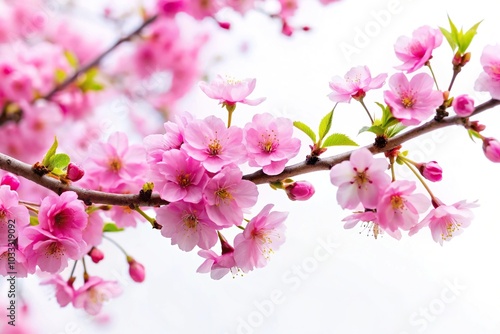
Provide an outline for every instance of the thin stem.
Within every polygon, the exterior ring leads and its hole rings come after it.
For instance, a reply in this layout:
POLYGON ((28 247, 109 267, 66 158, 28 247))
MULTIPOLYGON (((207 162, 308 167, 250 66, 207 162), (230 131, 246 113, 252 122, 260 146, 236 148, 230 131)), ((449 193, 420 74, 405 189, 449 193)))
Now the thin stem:
POLYGON ((427 61, 425 65, 429 67, 430 71, 436 86, 437 90, 440 90, 433 70, 431 66, 430 61, 427 61))
POLYGON ((148 215, 141 209, 139 207, 135 207, 134 210, 137 212, 147 220, 153 227, 154 228, 156 228, 156 224, 157 224, 156 220, 148 215))
POLYGON ((396 180, 395 171, 394 165, 394 161, 391 161, 390 167, 391 171, 392 182, 394 182, 396 180))
POLYGON ((456 67, 454 67, 452 78, 450 84, 448 88, 448 91, 452 91, 451 90, 456 78, 460 72, 461 70, 461 68, 459 67, 454 68, 456 67))
POLYGON ((360 99, 359 101, 365 110, 367 114, 370 119, 372 126, 374 123, 374 121, 372 117, 363 100, 364 99, 360 99))
POLYGON ((75 270, 76 270, 76 266, 78 262, 78 260, 74 261, 74 264, 72 270, 70 274, 70 276, 69 280, 71 280, 73 278, 75 270))
POLYGON ((408 162, 404 157, 400 156, 399 155, 400 158, 403 162, 413 173, 421 183, 429 194, 431 198, 434 198, 434 196, 432 192, 425 181, 422 177, 419 172, 415 170, 415 167, 408 162))
POLYGON ((228 124, 227 127, 229 128, 231 126, 232 118, 233 110, 229 110, 231 111, 228 110, 228 124))
POLYGON ((87 270, 85 259, 83 256, 82 259, 81 258, 83 264, 84 270, 83 276, 84 278, 84 282, 87 282, 89 278, 89 276, 87 270))
POLYGON ((128 257, 128 255, 124 248, 119 244, 115 241, 104 234, 103 233, 103 238, 107 240, 113 244, 127 257, 128 257))

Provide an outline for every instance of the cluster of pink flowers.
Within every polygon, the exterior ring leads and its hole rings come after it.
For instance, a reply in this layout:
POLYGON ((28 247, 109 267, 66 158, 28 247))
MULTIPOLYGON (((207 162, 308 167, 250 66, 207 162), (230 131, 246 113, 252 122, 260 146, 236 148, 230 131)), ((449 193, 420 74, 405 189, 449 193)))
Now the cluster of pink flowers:
MULTIPOLYGON (((463 228, 468 226, 473 217, 470 208, 475 207, 474 203, 461 202, 448 206, 434 197, 430 198, 420 193, 415 193, 417 187, 414 181, 400 180, 391 181, 389 176, 386 172, 389 166, 386 158, 374 158, 371 152, 363 148, 353 152, 349 161, 345 161, 333 167, 330 172, 331 183, 338 186, 337 200, 342 208, 349 209, 356 209, 356 213, 345 218, 347 228, 351 228, 361 221, 371 224, 375 238, 379 234, 385 232, 398 240, 402 237, 401 231, 409 231, 409 235, 413 235, 423 227, 429 226, 435 241, 442 243, 461 233, 463 228), (427 211, 432 201, 434 207, 422 221, 419 216, 427 211)), ((422 171, 426 170, 426 165, 431 165, 434 172, 426 177, 436 182, 441 177, 440 170, 435 162, 422 165, 422 171)))
MULTIPOLYGON (((199 254, 218 262, 217 269, 221 264, 211 252, 207 253, 221 237, 220 230, 234 226, 240 226, 243 222, 245 213, 256 204, 258 195, 257 187, 253 182, 242 179, 243 174, 238 165, 248 162, 250 166, 263 168, 264 173, 275 175, 283 171, 287 162, 299 152, 300 141, 293 137, 293 125, 290 120, 283 118, 276 118, 269 114, 258 114, 243 128, 235 126, 227 126, 220 118, 213 116, 200 120, 186 113, 175 118, 173 122, 165 123, 166 134, 147 136, 144 141, 150 168, 151 181, 162 198, 170 202, 170 204, 157 209, 157 221, 162 227, 161 233, 184 251, 191 251, 196 245, 204 251, 199 254)), ((276 250, 284 239, 282 224, 284 216, 275 212, 270 213, 271 206, 267 206, 251 221, 242 234, 235 239, 234 261, 227 260, 229 250, 221 255, 231 266, 226 268, 238 267, 245 272, 260 266, 267 257, 267 251, 272 245, 276 250), (235 254, 242 254, 238 247, 242 243, 243 254, 252 253, 250 257, 235 254), (278 239, 267 237, 274 233, 280 236, 278 239), (263 258, 257 261, 256 254, 263 258), (244 243, 242 238, 251 240, 244 243), (254 231, 249 235, 250 228, 254 231)), ((221 76, 210 84, 204 83, 200 86, 207 95, 231 107, 227 110, 234 111, 236 103, 256 104, 246 98, 255 88, 255 79, 248 79, 236 84, 232 81, 225 84, 221 76)), ((227 243, 226 249, 233 248, 227 243)), ((264 99, 260 99, 255 102, 260 103, 264 99)))

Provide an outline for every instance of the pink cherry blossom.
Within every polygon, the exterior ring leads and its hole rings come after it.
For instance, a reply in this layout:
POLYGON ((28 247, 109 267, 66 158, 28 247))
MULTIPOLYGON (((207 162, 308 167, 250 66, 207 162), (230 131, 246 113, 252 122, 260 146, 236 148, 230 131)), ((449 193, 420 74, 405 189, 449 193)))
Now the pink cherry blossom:
POLYGON ((15 191, 19 188, 20 184, 20 183, 19 179, 15 175, 8 173, 2 177, 0 181, 0 185, 6 185, 10 186, 10 189, 14 191, 15 191))
POLYGON ((63 236, 56 236, 38 226, 33 226, 25 229, 24 233, 27 239, 31 240, 31 243, 27 245, 24 251, 28 264, 29 273, 34 273, 36 264, 43 271, 55 274, 60 272, 67 267, 69 259, 78 260, 85 254, 86 248, 86 244, 82 241, 79 243, 73 239, 63 236))
POLYGON ((217 241, 217 235, 216 228, 219 228, 208 216, 202 202, 197 204, 180 201, 161 207, 157 210, 157 222, 162 225, 161 234, 167 238, 171 238, 171 245, 177 244, 182 251, 191 251, 196 245, 203 249, 208 249, 215 245, 217 241))
POLYGON ((480 60, 483 67, 484 72, 481 73, 476 81, 474 86, 475 90, 480 91, 484 91, 489 92, 492 98, 496 99, 500 99, 500 44, 495 45, 489 45, 485 47, 481 56, 480 60))
POLYGON ((430 205, 430 201, 425 195, 412 193, 416 190, 416 185, 414 181, 400 180, 392 182, 381 196, 377 208, 377 216, 379 225, 385 230, 396 231, 399 229, 408 230, 417 224, 419 219, 419 214, 425 212, 430 205))
POLYGON ((210 116, 202 120, 196 120, 190 123, 185 130, 185 142, 182 148, 191 157, 201 162, 204 168, 210 172, 214 173, 219 171, 222 167, 234 163, 243 163, 246 159, 246 153, 244 145, 242 144, 243 132, 241 128, 231 126, 228 129, 222 120, 214 116, 210 116))
POLYGON ((88 249, 94 246, 98 246, 101 242, 103 233, 104 221, 98 210, 88 214, 88 219, 87 224, 82 233, 83 240, 86 242, 88 249))
POLYGON ((9 185, 1 185, 0 188, 0 246, 6 245, 10 239, 17 238, 28 225, 29 227, 29 213, 26 207, 22 205, 19 205, 19 197, 17 192, 12 190, 9 185), (10 229, 15 231, 9 233, 9 232, 9 224, 15 227, 10 229), (9 238, 9 234, 12 234, 13 238, 9 238))
POLYGON ((269 113, 257 114, 252 118, 252 122, 246 124, 244 131, 245 146, 247 150, 249 161, 249 165, 253 167, 262 167, 264 172, 269 175, 277 175, 283 171, 287 162, 298 154, 300 147, 300 140, 296 138, 292 138, 293 132, 293 124, 291 120, 281 117, 275 118, 269 113))
POLYGON ((442 179, 442 173, 443 173, 442 169, 436 161, 431 161, 429 162, 420 164, 419 169, 420 173, 428 180, 434 182, 441 181, 442 179))
POLYGON ((201 201, 203 190, 208 180, 208 177, 205 170, 202 166, 199 161, 195 160, 187 155, 184 151, 174 150, 163 152, 162 160, 152 166, 152 180, 155 184, 155 188, 163 199, 172 202, 182 200, 188 202, 197 203, 201 201))
POLYGON ((299 181, 286 185, 284 189, 289 199, 295 201, 295 200, 304 201, 309 199, 315 194, 315 190, 313 185, 307 181, 299 181))
POLYGON ((14 247, 14 252, 11 246, 6 242, 4 246, 0 244, 0 276, 9 276, 12 271, 16 272, 16 277, 23 278, 28 276, 28 271, 31 275, 34 271, 34 270, 29 271, 27 260, 26 256, 24 254, 24 250, 21 250, 22 246, 14 247))
POLYGON ((345 161, 332 167, 330 173, 330 177, 332 184, 339 187, 337 194, 337 200, 340 206, 345 209, 355 209, 361 202, 365 208, 375 208, 378 202, 379 196, 390 183, 390 177, 386 172, 388 168, 388 161, 384 158, 374 158, 371 152, 365 148, 361 148, 352 153, 349 161, 345 161))
POLYGON ((443 241, 450 241, 453 237, 462 233, 464 228, 469 226, 473 218, 473 214, 470 209, 478 206, 475 202, 471 203, 466 203, 466 201, 461 201, 450 205, 446 205, 438 200, 434 200, 434 204, 435 208, 417 225, 412 228, 409 233, 410 236, 416 233, 424 227, 429 226, 433 239, 437 242, 443 245, 443 241))
POLYGON ((78 199, 78 195, 72 191, 63 192, 60 196, 54 195, 49 195, 43 199, 40 207, 38 216, 39 222, 39 226, 57 236, 63 236, 75 239, 78 243, 82 238, 82 231, 87 226, 88 216, 85 211, 85 207, 82 201, 78 199))
POLYGON ((456 114, 461 117, 467 117, 471 115, 474 111, 475 109, 474 105, 474 101, 472 98, 465 94, 466 95, 460 95, 454 98, 452 104, 452 106, 456 114))
POLYGON ((441 105, 443 101, 443 96, 441 92, 433 90, 433 81, 432 77, 424 73, 420 73, 416 75, 409 81, 403 73, 395 73, 389 80, 390 91, 384 91, 384 97, 385 101, 391 108, 392 113, 394 117, 401 121, 402 125, 417 125, 429 118, 433 115, 437 107, 441 105))
POLYGON ((250 208, 256 204, 258 195, 258 191, 257 187, 252 181, 242 180, 242 172, 236 166, 226 167, 211 179, 207 184, 204 195, 206 203, 206 207, 209 218, 219 227, 228 227, 241 224, 243 220, 243 209, 250 208))
POLYGON ((109 137, 107 143, 99 143, 92 148, 91 166, 87 168, 87 173, 90 178, 97 177, 103 190, 112 190, 118 185, 123 182, 136 184, 140 186, 144 183, 142 179, 137 179, 137 175, 144 174, 147 168, 145 163, 146 157, 144 149, 138 145, 129 145, 128 139, 125 133, 116 132, 109 137))
POLYGON ((441 45, 443 36, 439 29, 434 29, 428 26, 422 26, 414 31, 411 38, 404 36, 399 37, 394 47, 397 57, 404 63, 396 68, 397 69, 411 73, 419 69, 423 66, 431 59, 433 50, 441 45))
POLYGON ((72 283, 65 280, 59 275, 55 275, 49 279, 45 280, 40 283, 42 285, 54 285, 55 289, 55 293, 56 299, 58 303, 61 307, 64 307, 70 303, 72 303, 75 293, 72 283))
POLYGON ((197 270, 198 273, 206 273, 210 272, 212 279, 216 280, 220 279, 230 272, 234 275, 236 275, 238 271, 234 257, 234 248, 233 251, 221 255, 217 255, 214 251, 210 250, 200 250, 197 254, 206 260, 201 264, 197 270))
POLYGON ((500 162, 500 143, 497 139, 493 138, 483 138, 483 146, 482 144, 483 151, 486 157, 491 161, 496 163, 500 162))
POLYGON ((92 276, 87 279, 84 285, 77 290, 73 302, 74 308, 84 308, 86 312, 92 315, 97 315, 101 310, 104 302, 110 299, 118 296, 123 292, 117 281, 106 281, 98 277, 92 276))
POLYGON ((350 229, 357 225, 360 221, 367 223, 363 227, 368 229, 373 235, 376 240, 379 236, 385 232, 395 239, 400 240, 402 236, 400 230, 392 231, 389 229, 383 229, 380 225, 378 219, 377 213, 373 211, 367 211, 365 212, 355 212, 341 220, 345 222, 344 227, 346 229, 350 229))
POLYGON ((344 78, 337 76, 333 77, 329 84, 333 92, 328 95, 333 102, 350 102, 352 97, 353 99, 360 100, 364 97, 369 90, 380 88, 384 84, 388 74, 381 74, 372 79, 368 66, 357 66, 359 67, 354 67, 345 74, 344 78))
POLYGON ((245 273, 257 268, 264 267, 267 263, 271 254, 281 246, 285 241, 285 232, 286 226, 283 224, 287 217, 288 213, 284 212, 270 212, 273 207, 273 204, 267 204, 255 217, 251 219, 244 231, 236 236, 234 242, 234 258, 238 267, 245 273))
POLYGON ((236 80, 231 78, 218 75, 211 83, 201 82, 199 85, 202 91, 210 98, 219 100, 222 105, 233 106, 237 103, 247 104, 253 106, 257 105, 263 102, 265 98, 254 99, 252 100, 247 98, 253 91, 255 89, 256 79, 252 79, 236 80))

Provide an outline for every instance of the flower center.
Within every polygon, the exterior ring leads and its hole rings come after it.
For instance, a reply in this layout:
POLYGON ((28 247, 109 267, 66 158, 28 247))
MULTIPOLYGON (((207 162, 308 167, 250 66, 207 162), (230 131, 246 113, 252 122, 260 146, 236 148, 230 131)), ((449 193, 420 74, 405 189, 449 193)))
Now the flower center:
POLYGON ((391 197, 391 205, 394 210, 399 210, 403 209, 404 205, 404 201, 405 202, 403 198, 400 198, 402 197, 397 195, 391 197))
POLYGON ((401 98, 401 102, 404 107, 407 108, 412 108, 416 101, 415 100, 413 96, 409 95, 403 95, 401 98))
POLYGON ((219 140, 217 139, 212 139, 209 144, 208 147, 208 154, 211 156, 216 156, 220 154, 222 149, 222 147, 219 140))
POLYGON ((190 175, 191 174, 182 172, 178 174, 177 179, 177 183, 183 188, 184 188, 190 185, 191 183, 190 175))
POLYGON ((372 183, 372 182, 368 177, 367 173, 365 172, 368 170, 368 166, 366 169, 361 172, 358 171, 357 168, 353 168, 356 173, 353 182, 357 183, 359 190, 364 184, 368 183, 372 183))
POLYGON ((120 171, 121 167, 121 162, 118 158, 114 158, 109 161, 109 166, 111 171, 116 172, 120 171))
POLYGON ((57 213, 54 218, 55 225, 58 227, 63 227, 70 217, 70 215, 69 213, 65 211, 60 211, 62 212, 57 213))
POLYGON ((48 246, 46 250, 46 254, 52 256, 59 258, 62 257, 63 253, 63 252, 59 246, 60 245, 56 242, 53 242, 48 246))
POLYGON ((187 228, 192 229, 196 228, 198 224, 198 220, 196 216, 192 214, 188 214, 184 216, 183 219, 184 224, 187 228))
POLYGON ((96 289, 94 288, 92 288, 88 290, 88 294, 89 298, 93 304, 100 304, 108 300, 108 299, 105 294, 101 293, 96 289))
POLYGON ((267 133, 262 135, 262 138, 260 142, 259 140, 259 144, 260 146, 262 151, 266 153, 271 153, 275 151, 279 145, 279 142, 276 137, 273 130, 272 129, 271 134, 267 133))
POLYGON ((231 194, 225 189, 220 189, 216 191, 215 194, 217 198, 216 200, 216 204, 217 206, 222 202, 226 203, 232 200, 233 198, 231 194))
POLYGON ((461 225, 461 224, 454 221, 454 220, 450 220, 446 222, 446 233, 442 233, 441 236, 443 240, 448 240, 452 238, 453 237, 453 233, 459 230, 461 225))

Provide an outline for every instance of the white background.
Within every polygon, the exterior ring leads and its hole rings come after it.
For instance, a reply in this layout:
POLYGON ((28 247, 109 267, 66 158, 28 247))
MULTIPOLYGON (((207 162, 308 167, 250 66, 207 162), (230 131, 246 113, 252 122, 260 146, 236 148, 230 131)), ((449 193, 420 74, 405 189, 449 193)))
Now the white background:
MULTIPOLYGON (((264 185, 259 187, 261 197, 253 213, 257 213, 266 203, 275 203, 275 210, 290 212, 287 222, 287 241, 274 255, 267 267, 236 278, 228 276, 218 282, 195 272, 202 260, 195 252, 183 252, 145 224, 114 237, 147 267, 147 280, 141 285, 128 279, 127 266, 119 251, 104 241, 105 261, 90 268, 93 273, 121 281, 125 290, 122 296, 107 303, 102 312, 110 317, 97 322, 70 307, 60 310, 49 287, 39 288, 36 278, 24 283, 23 288, 32 308, 32 320, 42 334, 111 333, 331 333, 351 334, 478 333, 487 334, 500 333, 500 276, 498 256, 500 252, 500 222, 498 216, 499 167, 484 158, 480 143, 472 143, 462 128, 447 129, 406 143, 411 157, 422 161, 437 160, 444 169, 444 181, 430 186, 442 201, 450 204, 463 199, 478 200, 481 207, 474 210, 476 217, 464 233, 442 247, 433 241, 429 230, 425 229, 413 237, 404 236, 399 242, 386 235, 376 240, 360 227, 344 231, 341 219, 350 213, 339 208, 335 200, 336 189, 330 183, 327 171, 297 177, 316 184, 316 195, 309 202, 290 202, 284 194, 273 191, 264 185), (325 244, 333 244, 333 248, 326 252, 325 244)), ((470 93, 478 103, 488 100, 488 94, 473 92, 474 82, 480 70, 479 59, 483 46, 500 42, 498 14, 491 1, 479 0, 472 2, 442 1, 376 0, 364 1, 345 0, 325 8, 312 1, 304 1, 303 10, 294 23, 311 25, 312 31, 285 38, 279 34, 280 25, 257 13, 249 13, 243 20, 228 12, 225 17, 234 23, 231 32, 222 32, 211 42, 210 53, 224 58, 210 68, 207 75, 230 74, 238 78, 257 77, 257 88, 251 97, 267 96, 267 101, 258 107, 238 107, 233 122, 243 125, 255 112, 267 112, 305 122, 316 128, 320 119, 334 104, 325 96, 329 93, 328 82, 334 74, 343 76, 352 66, 369 65, 373 75, 396 72, 393 67, 399 64, 393 52, 393 44, 400 35, 409 35, 421 25, 448 27, 447 14, 460 26, 467 28, 484 18, 472 46, 472 60, 458 77, 452 94, 470 93), (358 52, 347 58, 341 47, 356 47, 358 52), (248 42, 249 52, 240 54, 241 38, 248 42), (370 35, 363 40, 360 31, 370 35)), ((346 133, 359 142, 367 145, 372 139, 370 135, 356 135, 360 127, 367 124, 367 118, 360 105, 353 103, 340 105, 335 112, 333 130, 346 133)), ((183 108, 199 115, 224 114, 218 105, 196 89, 183 103, 183 108)), ((447 86, 451 77, 451 50, 445 41, 435 53, 432 63, 441 86, 447 86)), ((487 125, 486 135, 499 137, 498 110, 492 110, 476 117, 487 125)), ((376 110, 373 102, 382 100, 382 89, 368 94, 366 100, 371 111, 376 110)), ((298 134, 304 143, 298 162, 307 152, 307 137, 298 134)), ((325 155, 338 153, 343 149, 335 149, 325 155)), ((399 177, 410 176, 402 170, 399 177)))

